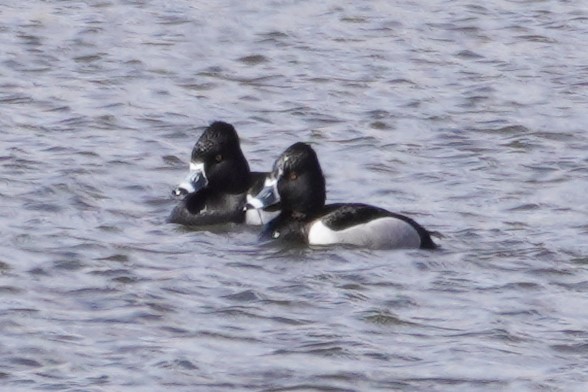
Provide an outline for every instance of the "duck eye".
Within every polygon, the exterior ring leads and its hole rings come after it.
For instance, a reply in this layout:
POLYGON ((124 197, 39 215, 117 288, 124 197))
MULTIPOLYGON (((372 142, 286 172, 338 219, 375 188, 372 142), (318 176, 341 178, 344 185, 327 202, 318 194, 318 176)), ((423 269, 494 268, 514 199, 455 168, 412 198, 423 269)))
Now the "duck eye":
POLYGON ((217 154, 214 159, 216 159, 214 160, 218 163, 222 161, 223 159, 222 155, 221 154, 217 154))
POLYGON ((298 174, 295 172, 291 172, 288 177, 289 179, 289 180, 293 181, 297 179, 298 178, 298 174))

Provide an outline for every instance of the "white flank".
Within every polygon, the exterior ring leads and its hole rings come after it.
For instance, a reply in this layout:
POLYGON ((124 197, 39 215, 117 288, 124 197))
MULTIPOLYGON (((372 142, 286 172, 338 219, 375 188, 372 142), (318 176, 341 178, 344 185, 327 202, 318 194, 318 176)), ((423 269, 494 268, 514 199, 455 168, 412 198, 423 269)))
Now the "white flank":
POLYGON ((348 244, 371 248, 377 248, 381 249, 386 248, 419 248, 421 241, 418 232, 408 223, 402 220, 391 217, 382 217, 366 223, 353 226, 346 229, 337 231, 329 228, 323 224, 320 220, 310 226, 308 235, 309 245, 315 245, 348 244))

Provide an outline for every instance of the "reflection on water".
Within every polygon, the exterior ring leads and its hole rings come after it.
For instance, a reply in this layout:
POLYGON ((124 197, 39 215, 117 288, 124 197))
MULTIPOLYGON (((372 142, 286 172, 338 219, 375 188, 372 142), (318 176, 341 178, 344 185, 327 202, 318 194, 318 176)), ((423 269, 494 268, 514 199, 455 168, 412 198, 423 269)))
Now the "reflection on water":
POLYGON ((521 1, 484 6, 463 0, 451 5, 435 0, 417 4, 379 1, 364 3, 270 1, 247 4, 230 1, 210 3, 149 1, 62 3, 9 1, 2 9, 0 77, 1 170, 0 313, 0 379, 11 390, 93 390, 172 388, 176 390, 448 390, 581 390, 586 381, 586 284, 588 167, 586 126, 586 10, 575 3, 521 1), (211 230, 191 230, 164 223, 174 204, 169 192, 185 171, 191 148, 205 125, 218 118, 235 124, 253 170, 267 170, 277 155, 296 140, 309 141, 318 152, 327 178, 330 201, 363 201, 408 214, 441 235, 439 252, 288 248, 256 243, 256 228, 218 227, 211 230))

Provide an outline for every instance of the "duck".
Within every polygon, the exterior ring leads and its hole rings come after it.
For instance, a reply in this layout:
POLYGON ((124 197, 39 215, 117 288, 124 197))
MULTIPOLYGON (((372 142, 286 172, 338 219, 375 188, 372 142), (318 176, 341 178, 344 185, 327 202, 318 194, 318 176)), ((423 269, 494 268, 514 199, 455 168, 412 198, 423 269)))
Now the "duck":
POLYGON ((261 209, 279 205, 279 214, 264 225, 260 236, 261 240, 278 239, 315 246, 324 246, 342 244, 375 249, 417 248, 426 249, 438 248, 431 238, 430 232, 411 218, 379 207, 361 203, 344 203, 326 204, 326 182, 316 152, 309 144, 297 142, 286 149, 276 160, 271 173, 264 181, 264 186, 257 195, 249 198, 245 209, 261 209))
POLYGON ((255 225, 262 225, 278 214, 274 212, 259 210, 244 210, 247 198, 261 190, 269 173, 261 172, 252 172, 241 148, 239 137, 233 125, 222 121, 213 121, 204 131, 192 149, 188 175, 171 193, 180 200, 167 219, 168 222, 189 226, 202 226, 232 223, 255 225))

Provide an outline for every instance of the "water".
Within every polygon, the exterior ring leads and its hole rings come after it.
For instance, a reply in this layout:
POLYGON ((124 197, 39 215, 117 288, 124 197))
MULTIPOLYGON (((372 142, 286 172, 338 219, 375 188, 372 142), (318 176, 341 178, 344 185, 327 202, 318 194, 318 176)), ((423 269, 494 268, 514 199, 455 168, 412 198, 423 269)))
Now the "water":
POLYGON ((428 391, 584 391, 588 380, 588 245, 587 64, 588 8, 580 1, 497 1, 484 5, 470 0, 413 2, 265 1, 256 2, 126 1, 51 2, 6 0, 0 9, 0 207, 0 383, 2 390, 119 391, 173 390, 178 391, 356 391, 379 390, 428 391), (408 214, 441 236, 441 251, 375 251, 337 247, 325 249, 287 248, 257 244, 255 228, 220 227, 209 230, 189 230, 164 223, 175 202, 169 193, 186 172, 191 148, 205 125, 216 119, 235 123, 253 170, 267 170, 279 153, 296 140, 309 141, 317 150, 326 174, 330 201, 363 201, 408 214))

